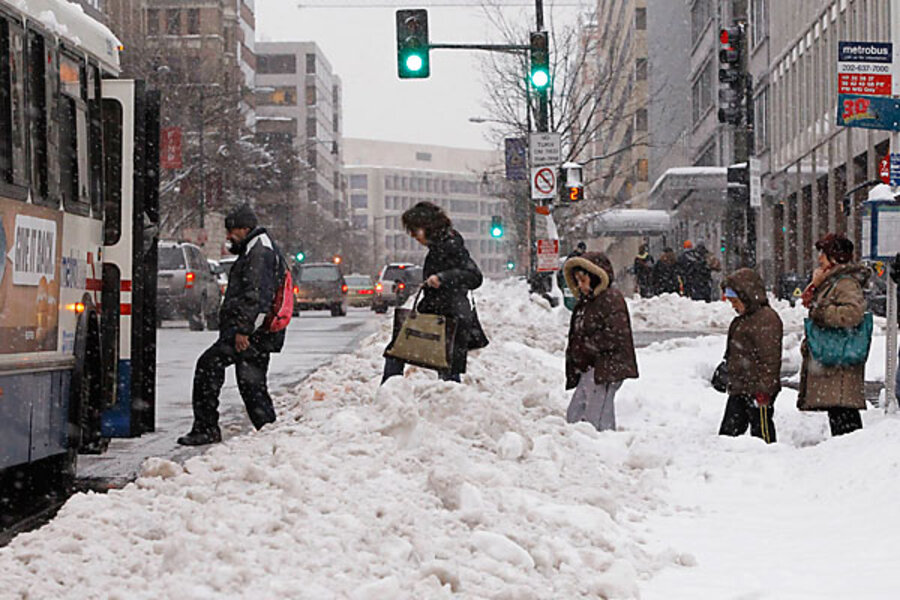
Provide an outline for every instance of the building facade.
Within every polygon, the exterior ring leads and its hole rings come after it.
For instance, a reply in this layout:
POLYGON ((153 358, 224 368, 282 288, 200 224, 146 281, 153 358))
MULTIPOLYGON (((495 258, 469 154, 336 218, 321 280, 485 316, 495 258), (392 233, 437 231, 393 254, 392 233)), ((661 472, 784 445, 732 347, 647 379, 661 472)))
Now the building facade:
POLYGON ((377 272, 385 263, 396 262, 422 263, 427 250, 410 237, 401 223, 401 214, 421 200, 442 206, 466 241, 467 248, 486 276, 495 278, 505 276, 507 259, 516 252, 509 225, 502 239, 491 238, 490 229, 492 216, 500 216, 509 224, 505 200, 499 196, 499 183, 490 176, 502 162, 502 155, 498 152, 347 138, 345 142, 345 172, 350 200, 351 221, 355 229, 366 230, 372 258, 371 272, 377 272))
POLYGON ((342 147, 342 88, 340 79, 334 72, 322 50, 314 42, 258 42, 257 47, 258 57, 256 105, 259 114, 258 127, 260 131, 287 128, 294 133, 295 146, 307 175, 300 198, 304 205, 315 205, 336 219, 346 218, 346 202, 341 183, 342 147))

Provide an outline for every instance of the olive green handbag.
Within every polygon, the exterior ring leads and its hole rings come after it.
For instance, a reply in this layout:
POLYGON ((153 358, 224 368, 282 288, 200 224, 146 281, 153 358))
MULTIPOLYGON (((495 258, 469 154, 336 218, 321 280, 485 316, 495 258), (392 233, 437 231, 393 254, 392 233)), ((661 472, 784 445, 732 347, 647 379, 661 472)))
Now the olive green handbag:
MULTIPOLYGON (((406 315, 393 339, 384 352, 384 356, 400 360, 418 366, 439 371, 451 371, 453 347, 456 325, 454 318, 428 313, 419 313, 416 309, 421 293, 421 288, 416 297, 412 308, 406 315)), ((395 321, 403 317, 403 312, 395 312, 395 321)))

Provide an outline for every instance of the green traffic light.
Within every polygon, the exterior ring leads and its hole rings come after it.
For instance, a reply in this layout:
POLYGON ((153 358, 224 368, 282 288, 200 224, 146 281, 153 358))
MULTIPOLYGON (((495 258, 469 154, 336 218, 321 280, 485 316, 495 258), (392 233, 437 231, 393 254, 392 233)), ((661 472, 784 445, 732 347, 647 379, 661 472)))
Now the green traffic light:
POLYGON ((514 270, 515 268, 515 262, 511 261, 508 261, 506 265, 507 270, 514 270))
POLYGON ((305 259, 305 253, 301 251, 296 254, 295 257, 298 263, 299 262, 303 262, 305 259))
POLYGON ((491 230, 491 236, 495 238, 499 238, 503 236, 503 231, 502 227, 498 226, 494 226, 491 230))
POLYGON ((424 65, 424 61, 421 55, 417 54, 411 54, 406 57, 405 61, 406 67, 408 71, 414 73, 420 71, 424 65))
POLYGON ((540 89, 544 89, 549 85, 550 81, 549 73, 545 70, 541 69, 537 69, 532 72, 531 77, 531 81, 535 88, 540 89))

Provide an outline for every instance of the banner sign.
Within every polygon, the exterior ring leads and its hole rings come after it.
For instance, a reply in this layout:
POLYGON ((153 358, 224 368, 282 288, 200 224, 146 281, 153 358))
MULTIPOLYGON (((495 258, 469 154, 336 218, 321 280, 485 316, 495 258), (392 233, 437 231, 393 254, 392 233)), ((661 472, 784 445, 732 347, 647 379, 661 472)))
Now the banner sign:
POLYGON ((160 167, 166 169, 180 169, 183 167, 182 154, 182 133, 180 127, 166 127, 161 130, 160 143, 160 167))
POLYGON ((888 97, 851 94, 839 94, 836 121, 838 126, 894 131, 900 131, 900 100, 888 97))
POLYGON ((527 158, 527 142, 526 138, 505 138, 505 155, 506 179, 513 181, 517 180, 524 181, 528 179, 527 158))

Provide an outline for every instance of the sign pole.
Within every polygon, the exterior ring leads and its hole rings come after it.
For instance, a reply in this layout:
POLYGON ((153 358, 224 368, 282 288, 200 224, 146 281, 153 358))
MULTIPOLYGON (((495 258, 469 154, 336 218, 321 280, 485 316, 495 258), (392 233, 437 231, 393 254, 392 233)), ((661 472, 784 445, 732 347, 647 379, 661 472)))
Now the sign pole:
MULTIPOLYGON (((886 266, 887 283, 886 288, 886 312, 887 322, 885 346, 885 390, 886 394, 885 413, 897 413, 898 407, 895 386, 895 381, 897 365, 897 335, 898 331, 897 316, 897 286, 892 277, 892 265, 889 261, 886 266)), ((891 28, 893 59, 893 65, 900 65, 900 18, 900 0, 891 0, 891 28)), ((900 132, 892 130, 890 137, 890 152, 900 152, 900 132)), ((895 81, 892 85, 892 94, 896 99, 900 82, 895 81)), ((892 195, 896 196, 900 189, 892 180, 891 189, 892 195)))

